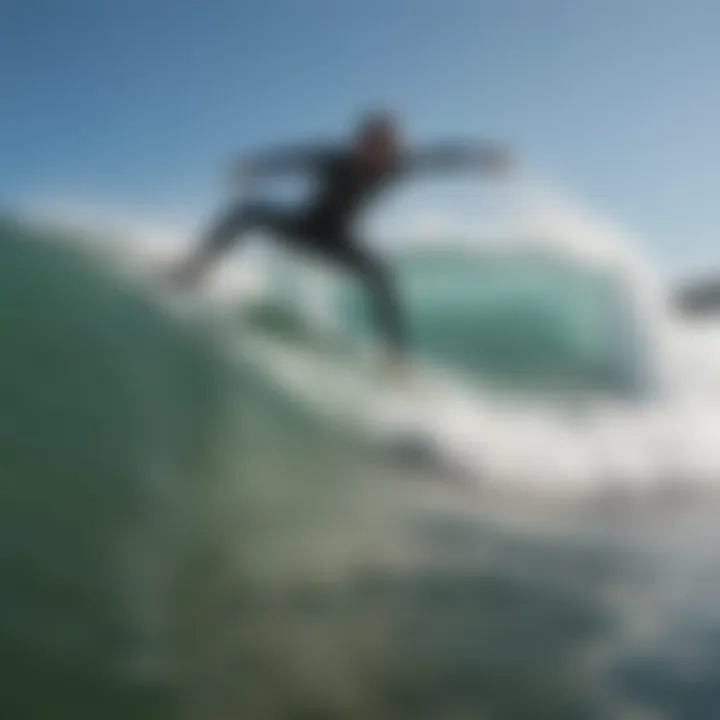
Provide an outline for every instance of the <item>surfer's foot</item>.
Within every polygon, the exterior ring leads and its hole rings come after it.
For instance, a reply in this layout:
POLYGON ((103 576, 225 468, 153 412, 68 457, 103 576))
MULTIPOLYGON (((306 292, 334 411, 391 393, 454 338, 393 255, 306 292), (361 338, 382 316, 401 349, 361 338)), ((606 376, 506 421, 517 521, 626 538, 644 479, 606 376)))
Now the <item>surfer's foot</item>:
POLYGON ((404 383, 409 381, 411 376, 411 365, 408 357, 401 353, 393 352, 385 357, 384 366, 384 373, 392 382, 404 383))

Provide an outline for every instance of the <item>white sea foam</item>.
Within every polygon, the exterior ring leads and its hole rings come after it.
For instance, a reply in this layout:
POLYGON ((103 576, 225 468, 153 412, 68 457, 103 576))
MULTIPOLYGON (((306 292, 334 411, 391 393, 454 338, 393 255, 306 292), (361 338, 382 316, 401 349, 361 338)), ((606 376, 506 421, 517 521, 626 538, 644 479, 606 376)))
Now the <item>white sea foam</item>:
MULTIPOLYGON (((488 477, 524 491, 595 494, 610 482, 641 498, 671 481, 694 489, 720 486, 720 323, 691 323, 671 311, 668 289, 641 244, 618 226, 599 217, 544 182, 525 180, 503 207, 504 217, 499 220, 433 211, 416 212, 413 216, 387 225, 388 237, 409 239, 411 244, 448 248, 448 239, 464 248, 493 246, 501 253, 520 244, 547 248, 575 263, 612 269, 626 284, 640 325, 647 336, 653 372, 657 380, 652 395, 637 402, 599 401, 575 409, 516 403, 511 407, 468 386, 458 379, 438 384, 430 398, 424 396, 405 408, 417 424, 436 438, 443 452, 466 472, 486 484, 488 477)), ((136 223, 138 232, 129 232, 130 222, 117 223, 111 219, 109 224, 133 239, 124 249, 136 259, 161 256, 164 260, 185 243, 169 224, 136 223)), ((331 283, 317 266, 297 279, 298 304, 327 323, 324 301, 331 283)), ((254 261, 243 270, 235 263, 217 279, 226 300, 235 286, 260 291, 269 288, 261 267, 254 261)), ((97 228, 97 215, 69 213, 87 224, 89 216, 97 228)))

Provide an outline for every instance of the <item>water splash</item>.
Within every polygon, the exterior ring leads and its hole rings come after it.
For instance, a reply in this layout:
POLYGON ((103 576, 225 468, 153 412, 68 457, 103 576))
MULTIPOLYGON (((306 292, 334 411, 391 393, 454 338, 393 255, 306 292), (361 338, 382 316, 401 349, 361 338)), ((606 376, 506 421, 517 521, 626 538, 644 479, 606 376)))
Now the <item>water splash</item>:
MULTIPOLYGON (((503 511, 502 496, 479 504, 475 495, 378 461, 337 424, 317 417, 271 378, 270 367, 257 368, 227 352, 245 337, 228 334, 225 318, 179 313, 144 282, 121 273, 107 257, 78 250, 74 242, 4 222, 0 234, 2 372, 0 376, 0 587, 0 665, 3 679, 0 701, 3 716, 95 718, 453 717, 623 718, 635 707, 680 717, 705 716, 717 705, 716 619, 717 575, 708 532, 695 534, 669 557, 655 546, 658 536, 668 539, 668 523, 650 532, 593 534, 579 510, 571 527, 532 499, 563 486, 540 459, 553 427, 546 410, 497 403, 481 414, 466 393, 448 391, 443 424, 456 422, 472 448, 495 453, 498 477, 513 478, 519 442, 533 465, 523 475, 526 516, 503 511), (691 683, 678 646, 702 673, 691 683)), ((576 427, 568 436, 566 488, 576 494, 585 458, 576 427)), ((613 404, 577 416, 577 424, 605 423, 624 440, 626 434, 613 404)))

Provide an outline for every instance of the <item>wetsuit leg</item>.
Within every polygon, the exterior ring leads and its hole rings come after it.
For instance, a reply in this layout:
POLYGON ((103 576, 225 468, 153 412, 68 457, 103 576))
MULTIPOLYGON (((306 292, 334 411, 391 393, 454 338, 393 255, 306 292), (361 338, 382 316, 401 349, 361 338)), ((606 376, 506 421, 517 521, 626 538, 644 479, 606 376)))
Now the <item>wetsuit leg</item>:
POLYGON ((243 235, 252 230, 267 230, 272 232, 285 233, 289 230, 290 220, 286 212, 267 205, 257 204, 240 204, 233 207, 210 229, 201 242, 203 253, 208 256, 216 256, 241 239, 243 235))
POLYGON ((255 204, 237 204, 219 218, 204 236, 195 250, 180 267, 176 279, 182 283, 195 283, 213 261, 234 243, 241 240, 246 233, 252 230, 267 230, 271 232, 285 234, 291 229, 292 221, 287 212, 267 205, 255 204))
POLYGON ((320 249, 329 258, 359 277, 369 291, 374 321, 381 336, 392 350, 403 351, 408 349, 409 342, 405 324, 403 320, 397 288, 389 270, 381 260, 354 242, 344 241, 335 243, 323 243, 320 249))

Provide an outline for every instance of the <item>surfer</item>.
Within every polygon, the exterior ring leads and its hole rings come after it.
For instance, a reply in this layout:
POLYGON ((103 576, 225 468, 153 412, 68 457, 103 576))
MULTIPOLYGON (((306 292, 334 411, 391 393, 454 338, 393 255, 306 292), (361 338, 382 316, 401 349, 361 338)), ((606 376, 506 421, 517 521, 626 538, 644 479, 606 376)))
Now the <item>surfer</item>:
POLYGON ((379 192, 400 179, 419 172, 470 169, 481 169, 493 174, 502 173, 508 166, 508 157, 501 149, 490 145, 477 146, 443 145, 414 152, 405 152, 401 147, 398 129, 393 119, 385 115, 372 115, 361 122, 354 140, 347 146, 302 147, 265 153, 240 162, 236 168, 243 181, 297 173, 310 176, 318 182, 317 190, 308 203, 294 211, 267 204, 238 202, 211 228, 196 248, 181 264, 175 278, 183 284, 195 284, 224 250, 251 230, 262 230, 291 245, 317 253, 358 277, 370 291, 374 320, 394 359, 402 361, 408 348, 408 338, 391 274, 385 263, 361 244, 352 229, 357 216, 379 192))

